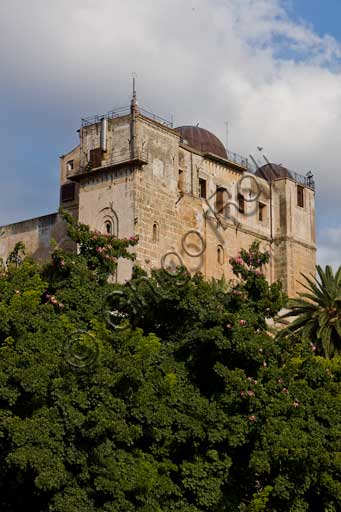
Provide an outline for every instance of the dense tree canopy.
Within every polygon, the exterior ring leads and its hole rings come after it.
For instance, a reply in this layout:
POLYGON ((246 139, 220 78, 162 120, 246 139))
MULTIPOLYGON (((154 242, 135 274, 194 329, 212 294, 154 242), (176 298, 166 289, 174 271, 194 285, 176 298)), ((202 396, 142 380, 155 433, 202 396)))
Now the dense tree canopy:
POLYGON ((55 250, 51 262, 42 266, 22 256, 20 245, 0 272, 0 511, 20 511, 25 507, 42 512, 131 512, 182 512, 339 511, 341 506, 340 385, 341 361, 337 358, 327 360, 316 355, 308 341, 276 340, 268 333, 266 320, 274 317, 283 305, 284 298, 279 285, 268 285, 261 271, 268 258, 255 244, 230 262, 238 279, 235 283, 207 282, 199 276, 190 277, 184 269, 155 271, 150 278, 136 267, 132 281, 124 285, 111 284, 108 274, 114 272, 118 257, 134 258, 128 249, 137 243, 137 239, 119 240, 92 232, 85 226, 78 226, 68 219, 70 234, 79 245, 79 254, 55 250))

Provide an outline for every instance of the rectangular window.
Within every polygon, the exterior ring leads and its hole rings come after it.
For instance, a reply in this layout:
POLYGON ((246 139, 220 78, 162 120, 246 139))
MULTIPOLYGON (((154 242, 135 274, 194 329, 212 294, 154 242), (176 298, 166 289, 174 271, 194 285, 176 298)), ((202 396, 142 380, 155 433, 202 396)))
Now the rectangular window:
POLYGON ((224 208, 224 195, 225 189, 219 186, 217 186, 216 189, 216 209, 217 213, 222 213, 224 208))
POLYGON ((297 206, 302 207, 303 209, 304 205, 304 187, 297 185, 297 206))
POLYGON ((260 202, 259 203, 259 209, 258 211, 259 221, 262 222, 266 220, 266 205, 260 202))
POLYGON ((178 188, 180 191, 184 191, 184 172, 181 170, 179 170, 178 179, 178 188))
POLYGON ((61 186, 61 200, 62 202, 71 201, 75 199, 75 183, 66 183, 61 186))
POLYGON ((94 148, 96 149, 91 149, 90 152, 89 159, 91 163, 91 167, 94 168, 101 167, 102 162, 103 152, 102 148, 94 148))
POLYGON ((242 194, 238 194, 238 208, 240 213, 245 213, 245 200, 243 195, 242 194))
POLYGON ((74 162, 73 160, 69 160, 66 165, 67 171, 68 172, 72 172, 74 169, 74 162))
POLYGON ((207 197, 206 184, 206 180, 201 178, 199 178, 199 194, 201 198, 205 198, 207 197))

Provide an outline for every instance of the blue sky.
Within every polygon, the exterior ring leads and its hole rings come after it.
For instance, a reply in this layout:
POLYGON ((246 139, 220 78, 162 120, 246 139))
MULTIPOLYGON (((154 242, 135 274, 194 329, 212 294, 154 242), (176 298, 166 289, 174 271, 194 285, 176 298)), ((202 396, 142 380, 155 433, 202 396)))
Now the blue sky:
POLYGON ((2 0, 0 4, 0 62, 2 74, 0 93, 0 144, 1 154, 0 225, 53 212, 58 206, 59 156, 77 144, 77 132, 81 117, 104 112, 129 103, 132 71, 138 73, 138 93, 141 103, 153 111, 168 118, 173 113, 176 125, 197 123, 211 130, 224 140, 226 119, 230 128, 230 149, 246 156, 261 144, 270 159, 303 174, 312 169, 317 183, 317 219, 320 262, 338 264, 341 247, 340 159, 341 135, 341 0, 190 0, 185 3, 181 0, 101 0, 100 7, 97 0, 81 0, 50 2, 42 0, 2 0))
POLYGON ((318 34, 322 36, 328 34, 333 36, 338 39, 341 39, 341 28, 340 24, 341 14, 341 0, 291 0, 288 4, 288 11, 293 18, 298 21, 302 21, 310 23, 318 34))

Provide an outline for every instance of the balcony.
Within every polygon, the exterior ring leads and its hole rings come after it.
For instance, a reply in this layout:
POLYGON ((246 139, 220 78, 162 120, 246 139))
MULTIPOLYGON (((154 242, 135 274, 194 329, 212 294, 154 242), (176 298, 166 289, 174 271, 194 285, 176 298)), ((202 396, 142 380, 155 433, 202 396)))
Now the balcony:
POLYGON ((147 164, 147 152, 139 149, 133 151, 129 149, 125 150, 121 150, 105 153, 100 148, 96 148, 90 151, 90 159, 87 161, 83 161, 78 169, 67 170, 67 178, 76 181, 85 176, 92 174, 96 174, 104 169, 110 168, 115 169, 127 166, 139 166, 147 164))

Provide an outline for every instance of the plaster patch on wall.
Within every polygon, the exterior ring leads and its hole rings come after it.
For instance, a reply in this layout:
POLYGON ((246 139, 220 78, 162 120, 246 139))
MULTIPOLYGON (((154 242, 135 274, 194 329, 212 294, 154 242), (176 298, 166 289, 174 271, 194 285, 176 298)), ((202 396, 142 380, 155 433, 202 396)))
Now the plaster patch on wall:
POLYGON ((153 162, 153 175, 160 178, 164 177, 164 165, 163 161, 156 158, 155 158, 153 162))

